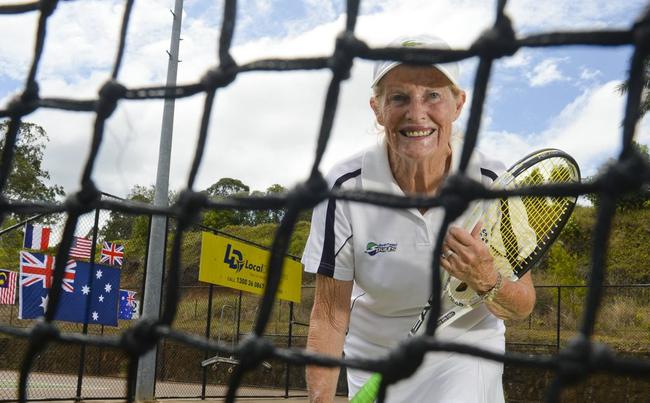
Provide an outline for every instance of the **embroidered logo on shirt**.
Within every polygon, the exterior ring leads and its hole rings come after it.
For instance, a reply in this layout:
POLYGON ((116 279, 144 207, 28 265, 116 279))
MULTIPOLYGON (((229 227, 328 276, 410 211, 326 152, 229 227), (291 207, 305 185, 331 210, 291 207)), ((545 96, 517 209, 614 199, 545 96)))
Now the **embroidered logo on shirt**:
POLYGON ((382 243, 378 244, 374 242, 368 242, 366 248, 367 249, 363 252, 371 256, 373 256, 379 253, 391 252, 395 252, 397 248, 397 243, 382 243))

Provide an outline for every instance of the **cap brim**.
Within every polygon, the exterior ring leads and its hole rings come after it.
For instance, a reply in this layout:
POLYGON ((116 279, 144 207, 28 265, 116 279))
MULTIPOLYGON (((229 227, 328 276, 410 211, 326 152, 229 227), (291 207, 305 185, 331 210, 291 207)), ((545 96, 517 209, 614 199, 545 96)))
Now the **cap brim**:
MULTIPOLYGON (((381 66, 380 71, 376 75, 371 85, 371 88, 375 87, 381 79, 393 69, 398 66, 402 64, 402 62, 392 61, 393 62, 388 62, 383 66, 381 66)), ((459 85, 453 74, 445 67, 442 65, 435 64, 430 66, 433 67, 440 71, 453 85, 457 86, 459 85)))

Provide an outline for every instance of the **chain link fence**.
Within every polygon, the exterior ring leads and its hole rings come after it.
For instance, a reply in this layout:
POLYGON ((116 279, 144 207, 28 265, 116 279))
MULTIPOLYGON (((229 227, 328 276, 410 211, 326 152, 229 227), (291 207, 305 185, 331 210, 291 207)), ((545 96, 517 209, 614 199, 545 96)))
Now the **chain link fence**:
MULTIPOLYGON (((125 396, 128 356, 121 350, 99 346, 50 343, 34 360, 34 371, 37 380, 30 383, 29 398, 35 400, 58 398, 65 399, 80 398, 104 398, 109 384, 113 396, 125 396)), ((107 239, 100 231, 111 218, 111 212, 98 209, 79 217, 74 235, 92 241, 91 253, 92 259, 81 259, 99 263, 103 240, 124 244, 125 254, 120 272, 120 288, 135 291, 139 297, 143 287, 148 236, 147 230, 139 236, 130 236, 126 239, 107 239)), ((0 268, 19 273, 20 259, 19 254, 22 248, 26 224, 42 225, 51 229, 49 247, 35 252, 53 256, 57 254, 66 214, 39 215, 25 219, 0 231, 0 268)), ((28 348, 28 341, 3 334, 0 338, 0 384, 4 385, 0 390, 0 400, 17 400, 18 372, 22 359, 28 348)), ((56 321, 61 331, 96 336, 116 336, 132 325, 131 320, 119 320, 118 327, 90 324, 82 324, 56 321)), ((41 320, 35 319, 19 319, 19 299, 17 290, 14 303, 0 305, 0 323, 17 328, 30 328, 41 320)), ((147 229, 149 216, 127 217, 133 221, 141 220, 147 229)), ((102 194, 104 200, 122 200, 114 196, 102 194)), ((15 287, 20 287, 19 280, 15 287)))
MULTIPOLYGON (((254 326, 254 336, 239 343, 236 348, 179 331, 171 327, 179 300, 173 291, 177 289, 183 256, 178 242, 173 245, 168 290, 160 320, 142 320, 116 337, 81 335, 54 324, 54 312, 47 311, 44 321, 19 331, 13 326, 0 325, 1 336, 25 339, 28 347, 20 362, 19 399, 43 397, 34 391, 34 374, 45 362, 41 357, 59 343, 74 344, 79 349, 98 347, 119 349, 128 355, 128 381, 127 400, 135 397, 136 368, 139 358, 156 345, 173 340, 193 349, 237 355, 243 362, 229 379, 226 400, 233 402, 248 375, 255 372, 262 361, 273 358, 295 365, 347 366, 382 373, 385 379, 395 382, 408 376, 411 363, 419 361, 427 351, 447 351, 474 355, 505 363, 553 371, 552 380, 546 392, 547 401, 558 401, 566 389, 600 371, 619 377, 635 376, 647 380, 650 374, 650 359, 639 360, 617 355, 604 344, 593 342, 599 308, 604 303, 607 243, 618 198, 628 192, 639 192, 650 182, 650 167, 633 147, 645 77, 645 62, 650 50, 650 10, 639 16, 626 29, 531 33, 517 33, 505 11, 507 1, 497 1, 494 24, 466 49, 443 50, 372 48, 357 37, 355 29, 360 9, 360 0, 346 1, 345 30, 337 37, 333 53, 327 57, 255 60, 238 66, 230 52, 237 21, 237 0, 225 0, 218 44, 219 62, 190 84, 172 87, 129 88, 119 82, 133 1, 125 1, 118 48, 109 77, 95 98, 82 100, 62 97, 41 97, 39 90, 38 71, 47 40, 47 25, 59 2, 55 0, 40 0, 0 6, 0 14, 36 13, 38 17, 37 35, 33 43, 34 53, 23 89, 0 112, 0 118, 9 118, 8 130, 0 161, 0 224, 10 213, 67 213, 61 244, 61 256, 69 249, 74 231, 82 215, 97 208, 142 215, 156 214, 178 218, 177 235, 182 236, 201 212, 210 209, 287 209, 273 242, 269 268, 272 281, 265 291, 254 326), (451 222, 472 200, 541 194, 549 196, 599 195, 599 207, 593 232, 589 277, 578 334, 559 354, 551 356, 516 354, 496 355, 472 346, 438 342, 432 337, 411 338, 384 360, 345 360, 276 347, 263 333, 271 327, 275 296, 290 237, 300 213, 327 199, 359 201, 392 208, 438 207, 444 210, 445 222, 451 222), (557 186, 500 191, 492 191, 467 181, 463 174, 477 141, 493 64, 498 59, 510 56, 522 48, 546 48, 575 45, 598 46, 634 46, 634 52, 629 65, 628 92, 621 134, 621 151, 617 160, 595 181, 567 187, 557 186), (349 77, 354 60, 360 58, 371 60, 391 60, 423 64, 440 63, 472 58, 479 60, 474 81, 473 94, 458 175, 440 194, 430 198, 396 197, 386 194, 355 193, 329 189, 321 174, 321 164, 330 136, 339 103, 341 84, 349 77), (253 196, 212 201, 193 188, 204 153, 216 93, 234 81, 239 75, 253 71, 317 70, 331 70, 331 78, 326 95, 313 164, 308 178, 283 195, 259 198, 253 196), (135 100, 188 97, 200 93, 206 95, 196 147, 184 190, 174 205, 164 208, 144 204, 103 201, 92 179, 107 121, 116 109, 117 103, 135 100), (56 203, 4 199, 8 176, 12 169, 19 128, 23 119, 40 108, 94 113, 92 142, 80 180, 81 190, 56 203)), ((52 303, 58 303, 58 287, 63 281, 66 263, 59 259, 55 269, 52 303)), ((432 264, 432 288, 439 294, 438 265, 432 264)), ((441 252, 439 243, 434 254, 434 263, 441 252)), ((438 235, 445 234, 447 226, 443 225, 438 235)))
MULTIPOLYGON (((252 331, 257 315, 261 297, 228 288, 198 283, 201 231, 220 232, 204 227, 196 227, 184 235, 180 300, 173 325, 177 330, 232 346, 238 345, 252 331)), ((123 351, 106 347, 52 343, 34 360, 33 375, 38 381, 29 384, 29 399, 122 398, 126 395, 128 357, 123 351)), ((565 347, 578 332, 579 319, 583 313, 587 286, 537 286, 537 302, 534 312, 526 320, 507 323, 507 347, 509 351, 543 354, 555 354, 565 347)), ((217 398, 226 396, 228 380, 238 363, 228 354, 211 355, 204 350, 170 339, 163 339, 158 346, 156 382, 156 398, 217 398), (201 364, 212 357, 212 362, 206 365, 201 364)), ((650 285, 605 285, 605 292, 594 335, 595 339, 611 346, 620 354, 636 358, 650 358, 650 285)), ((278 348, 305 348, 314 291, 311 275, 306 274, 299 304, 278 300, 274 302, 266 336, 278 348)), ((278 360, 270 360, 244 376, 237 396, 256 397, 288 397, 305 396, 304 366, 278 360)), ((146 231, 131 228, 134 235, 124 242, 126 251, 121 278, 121 288, 137 291, 140 297, 146 275, 146 264, 149 216, 126 217, 133 222, 140 220, 146 231)), ((527 369, 507 365, 503 381, 510 401, 543 400, 543 392, 553 376, 549 371, 527 369)), ((28 344, 26 340, 4 336, 0 340, 0 384, 16 386, 18 369, 28 344)), ((110 212, 99 210, 81 216, 75 234, 93 240, 96 246, 95 261, 99 261, 99 251, 110 216, 110 212)), ((22 246, 23 227, 26 222, 0 234, 0 261, 6 269, 18 271, 18 253, 22 246)), ((120 320, 118 327, 58 322, 59 327, 65 332, 104 336, 117 336, 132 325, 132 321, 120 320)), ((18 300, 14 305, 0 305, 0 323, 19 328, 29 328, 35 321, 18 319, 18 300)), ((25 221, 46 223, 52 230, 52 241, 47 253, 55 255, 63 216, 51 215, 25 221)), ((1 388, 0 400, 16 400, 16 388, 1 388)), ((648 382, 626 382, 624 377, 618 389, 640 387, 648 382)), ((347 392, 343 367, 338 388, 340 394, 347 392)), ((594 378, 581 388, 592 391, 598 379, 594 378)), ((172 219, 168 226, 168 238, 172 237, 175 224, 172 219)))

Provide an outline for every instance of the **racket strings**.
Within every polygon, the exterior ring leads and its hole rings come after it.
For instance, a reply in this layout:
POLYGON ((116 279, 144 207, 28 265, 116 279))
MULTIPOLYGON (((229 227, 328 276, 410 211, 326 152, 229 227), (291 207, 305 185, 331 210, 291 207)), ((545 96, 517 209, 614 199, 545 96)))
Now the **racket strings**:
MULTIPOLYGON (((492 228, 485 240, 493 257, 495 267, 501 274, 514 280, 522 276, 546 249, 548 244, 556 238, 558 229, 571 211, 576 199, 572 197, 524 196, 492 201, 491 207, 486 210, 491 212, 483 217, 483 228, 492 228)), ((516 176, 506 187, 510 189, 543 185, 549 183, 566 183, 579 181, 579 175, 572 164, 563 158, 556 157, 543 160, 516 176)), ((482 298, 465 283, 453 277, 449 277, 446 289, 448 297, 458 306, 470 306, 481 302, 482 298)))
MULTIPOLYGON (((512 231, 502 231, 503 242, 507 250, 515 248, 517 244, 526 244, 536 246, 513 266, 513 271, 517 272, 527 265, 527 261, 532 260, 539 251, 545 249, 546 245, 553 237, 563 216, 567 214, 576 198, 566 197, 523 196, 520 203, 512 203, 511 197, 501 210, 505 217, 509 207, 510 220, 514 225, 504 228, 527 226, 534 231, 523 232, 524 240, 512 231)), ((558 183, 577 182, 576 171, 562 158, 551 158, 538 163, 528 174, 519 175, 522 179, 516 182, 514 187, 532 186, 541 185, 545 183, 558 183)), ((514 262, 513 258, 507 261, 514 262)))

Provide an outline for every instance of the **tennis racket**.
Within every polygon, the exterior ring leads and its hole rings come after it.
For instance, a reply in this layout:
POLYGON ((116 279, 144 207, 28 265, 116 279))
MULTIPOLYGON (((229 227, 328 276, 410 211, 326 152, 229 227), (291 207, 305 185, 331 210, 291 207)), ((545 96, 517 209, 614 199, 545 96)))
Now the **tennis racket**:
MULTIPOLYGON (((494 266, 505 280, 516 281, 537 264, 557 238, 573 211, 577 198, 572 197, 523 196, 484 201, 477 204, 462 223, 463 228, 470 232, 480 222, 480 237, 486 243, 494 261, 494 266)), ((512 189, 556 183, 580 183, 580 170, 574 159, 565 152, 555 149, 543 149, 526 156, 497 178, 490 187, 496 189, 512 189)), ((438 329, 446 327, 482 303, 485 297, 477 294, 463 282, 448 275, 441 298, 450 298, 454 306, 438 318, 438 329)), ((381 374, 373 374, 366 384, 358 391, 351 401, 355 403, 372 403, 377 397, 381 381, 381 374)), ((430 313, 432 298, 410 330, 409 336, 415 336, 423 333, 430 313)))

